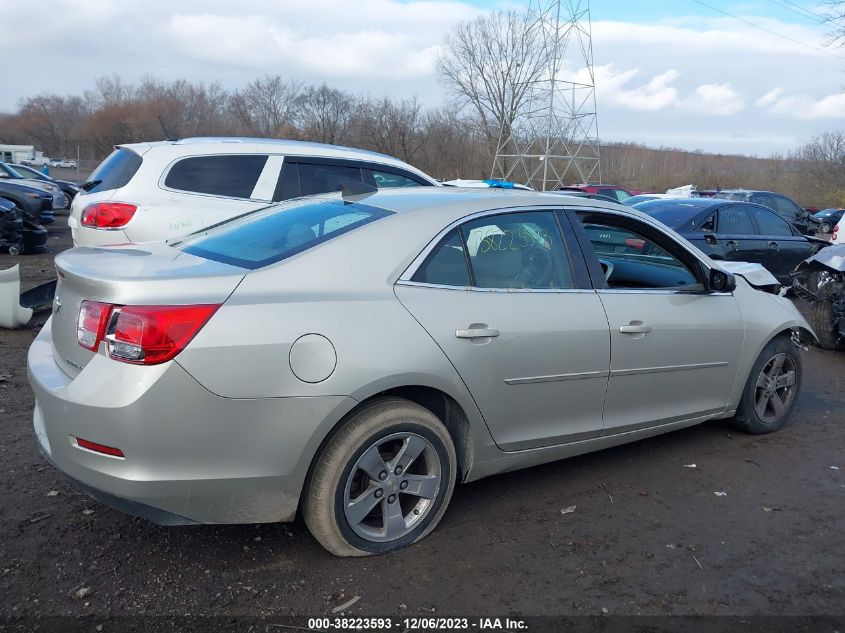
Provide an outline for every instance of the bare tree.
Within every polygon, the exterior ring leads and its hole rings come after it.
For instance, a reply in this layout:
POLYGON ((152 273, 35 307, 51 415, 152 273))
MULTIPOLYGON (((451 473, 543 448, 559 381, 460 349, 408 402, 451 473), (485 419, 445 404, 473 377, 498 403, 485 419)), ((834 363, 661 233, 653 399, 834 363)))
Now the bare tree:
POLYGON ((339 89, 331 88, 324 83, 318 87, 309 86, 302 94, 300 104, 300 113, 302 124, 302 131, 304 138, 322 143, 337 144, 345 142, 355 103, 355 97, 339 89))
POLYGON ((545 63, 542 37, 538 30, 530 29, 525 17, 512 11, 499 11, 481 16, 472 21, 459 24, 445 37, 443 52, 438 61, 438 68, 443 82, 461 105, 471 108, 477 116, 488 142, 492 145, 498 142, 500 135, 505 136, 529 97, 532 86, 541 77, 545 63))
POLYGON ((254 80, 243 89, 234 93, 230 100, 230 107, 235 118, 246 133, 267 137, 290 137, 295 135, 297 130, 296 126, 302 85, 294 81, 287 81, 278 75, 268 76, 254 80))
POLYGON ((360 102, 354 122, 360 145, 372 148, 377 151, 395 156, 412 164, 423 143, 422 110, 416 98, 408 100, 395 100, 385 97, 377 100, 367 99, 360 102))
POLYGON ((23 133, 46 151, 53 155, 67 156, 76 154, 76 148, 83 136, 83 126, 90 113, 86 107, 84 100, 78 96, 39 95, 22 101, 18 111, 18 123, 23 133))

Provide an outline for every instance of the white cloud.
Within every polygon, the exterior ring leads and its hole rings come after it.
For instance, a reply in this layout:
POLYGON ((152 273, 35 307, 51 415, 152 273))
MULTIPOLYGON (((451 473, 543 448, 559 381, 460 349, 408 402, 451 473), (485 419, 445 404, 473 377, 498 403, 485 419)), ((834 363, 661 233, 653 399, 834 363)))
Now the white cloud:
POLYGON ((298 75, 318 74, 323 77, 378 78, 385 80, 393 80, 433 73, 438 47, 418 40, 413 34, 397 29, 391 32, 373 29, 324 33, 299 31, 280 20, 273 20, 261 15, 240 16, 222 15, 180 15, 171 18, 166 31, 173 45, 184 55, 203 61, 251 68, 260 72, 272 70, 284 74, 295 68, 298 75))
POLYGON ((703 84, 698 86, 692 95, 684 101, 684 107, 692 112, 714 116, 728 117, 738 114, 744 110, 746 99, 734 90, 728 82, 721 84, 703 84))
MULTIPOLYGON (((596 89, 600 107, 607 104, 624 109, 645 112, 654 112, 672 109, 704 115, 725 117, 738 114, 745 109, 745 98, 732 88, 730 83, 701 84, 697 86, 686 95, 676 84, 683 74, 676 69, 668 69, 653 76, 644 82, 637 84, 636 79, 642 72, 640 68, 621 70, 612 64, 595 67, 596 89)), ((574 81, 589 82, 587 70, 583 69, 575 75, 574 81)))
POLYGON ((793 119, 809 121, 828 119, 845 119, 845 93, 840 93, 828 95, 821 98, 815 98, 806 94, 787 94, 783 87, 778 87, 765 94, 756 101, 755 105, 766 110, 770 113, 793 119))

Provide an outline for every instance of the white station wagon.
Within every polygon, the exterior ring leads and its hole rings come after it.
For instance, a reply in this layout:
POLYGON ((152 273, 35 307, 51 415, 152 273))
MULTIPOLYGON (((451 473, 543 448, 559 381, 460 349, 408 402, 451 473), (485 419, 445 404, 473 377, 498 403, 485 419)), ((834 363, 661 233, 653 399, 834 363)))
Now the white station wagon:
POLYGON ((379 187, 437 186, 437 181, 411 166, 393 157, 360 149, 297 141, 222 137, 218 138, 190 138, 181 140, 119 145, 91 175, 74 200, 68 222, 75 246, 97 246, 155 241, 181 236, 275 202, 298 197, 337 191, 343 181, 361 182, 379 187))

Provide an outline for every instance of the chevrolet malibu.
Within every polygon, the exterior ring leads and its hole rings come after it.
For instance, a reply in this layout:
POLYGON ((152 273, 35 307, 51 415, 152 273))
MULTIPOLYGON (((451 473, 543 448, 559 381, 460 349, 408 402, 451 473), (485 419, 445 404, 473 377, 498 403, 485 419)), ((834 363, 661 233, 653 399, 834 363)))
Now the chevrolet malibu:
POLYGON ((616 204, 552 194, 499 190, 449 190, 421 187, 367 194, 360 191, 301 199, 255 211, 175 242, 117 248, 76 248, 57 256, 58 283, 53 313, 28 352, 29 377, 36 396, 33 426, 43 455, 87 493, 114 507, 162 524, 288 522, 300 511, 315 538, 335 555, 360 556, 393 551, 424 538, 441 520, 457 483, 634 441, 714 419, 728 418, 748 433, 767 433, 779 429, 791 414, 801 385, 800 341, 814 336, 791 302, 769 291, 771 277, 757 266, 738 266, 732 275, 653 218, 616 204))

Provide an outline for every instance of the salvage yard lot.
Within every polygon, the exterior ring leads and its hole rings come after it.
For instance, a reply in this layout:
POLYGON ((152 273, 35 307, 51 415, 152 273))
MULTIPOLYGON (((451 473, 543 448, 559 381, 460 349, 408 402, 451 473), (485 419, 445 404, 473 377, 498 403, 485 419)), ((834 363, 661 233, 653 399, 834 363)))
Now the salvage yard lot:
MULTIPOLYGON (((805 354, 805 387, 788 427, 772 435, 755 437, 740 433, 721 421, 624 446, 459 487, 439 529, 419 544, 394 554, 368 559, 337 559, 328 554, 310 536, 301 521, 288 525, 159 527, 106 508, 76 492, 39 456, 31 429, 32 394, 26 381, 25 352, 46 316, 42 312, 27 329, 0 332, 0 590, 0 615, 248 614, 253 615, 324 614, 358 596, 346 615, 544 614, 712 614, 842 614, 845 609, 845 577, 842 572, 841 538, 845 524, 845 354, 812 350, 805 354)), ((0 255, 0 269, 21 263, 24 290, 52 277, 52 254, 22 258, 0 255)), ((71 245, 64 215, 49 230, 53 254, 71 245)))

